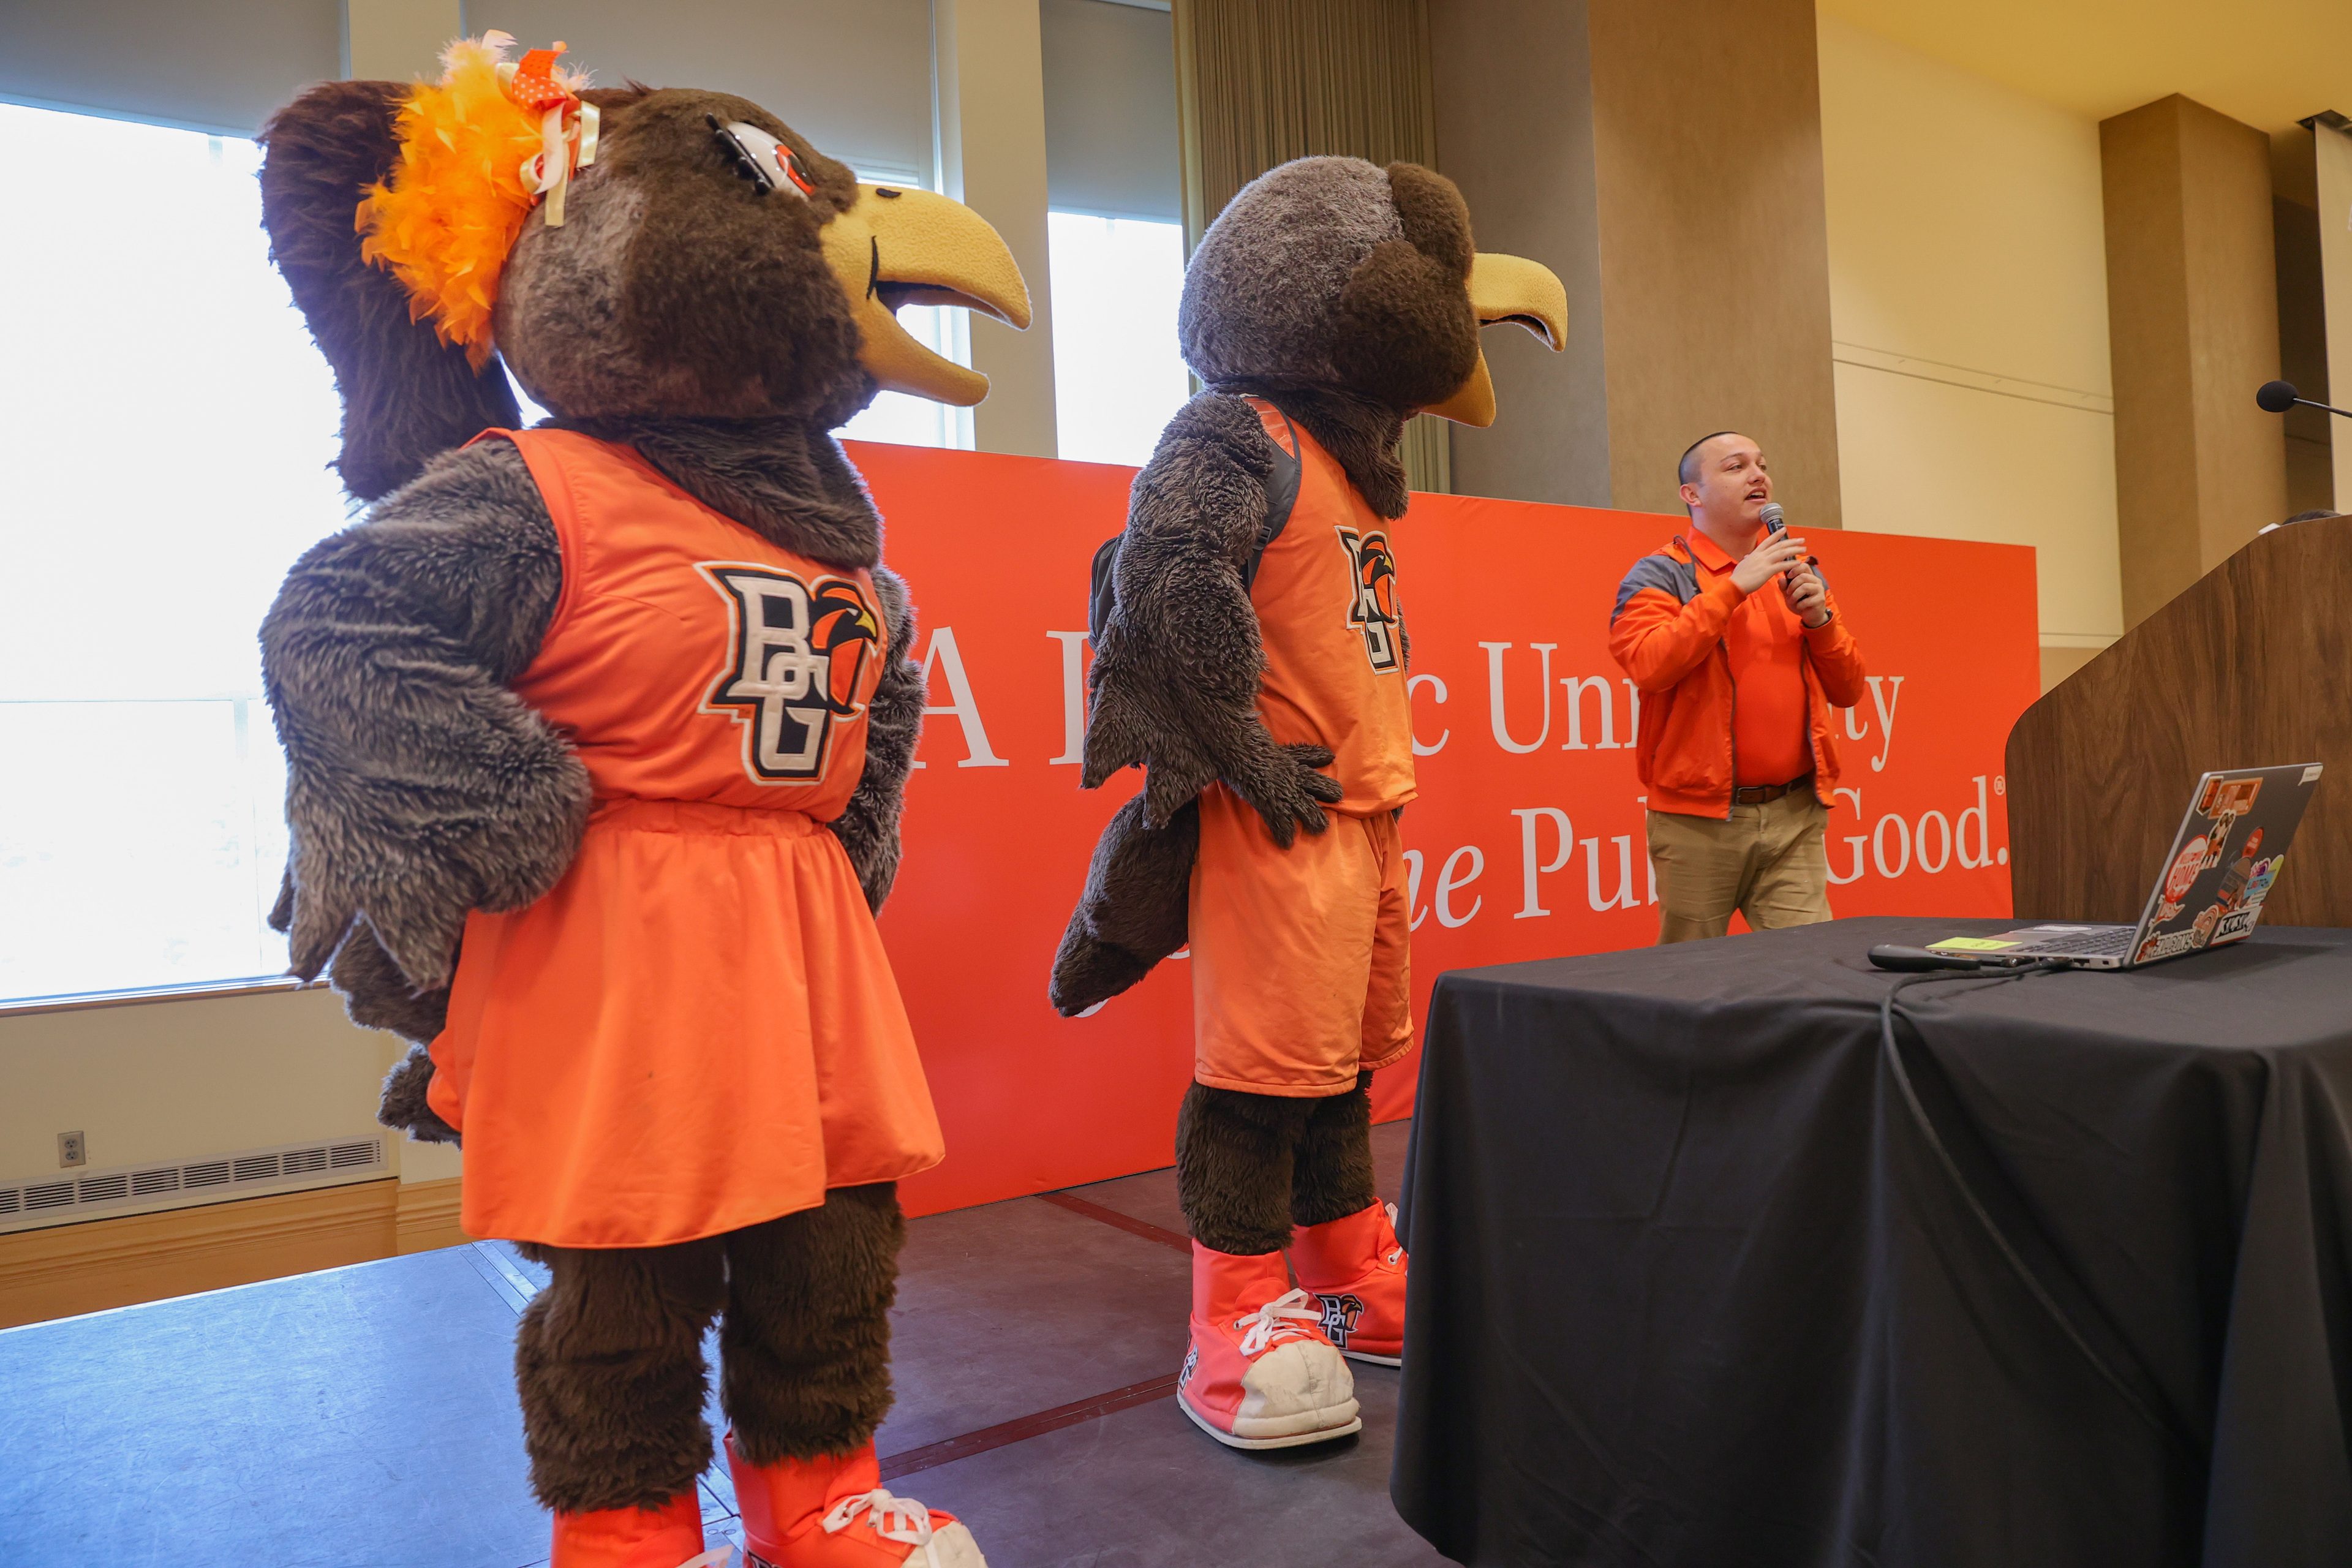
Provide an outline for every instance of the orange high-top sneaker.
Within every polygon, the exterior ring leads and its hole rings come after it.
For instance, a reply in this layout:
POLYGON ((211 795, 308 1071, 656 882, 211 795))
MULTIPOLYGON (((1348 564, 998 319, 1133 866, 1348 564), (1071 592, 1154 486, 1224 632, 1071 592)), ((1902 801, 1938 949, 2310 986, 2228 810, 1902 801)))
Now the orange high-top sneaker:
POLYGON ((1281 1253, 1229 1256, 1194 1242, 1191 1342, 1178 1386, 1179 1404, 1188 1416, 1220 1442, 1234 1447, 1256 1449, 1300 1446, 1348 1436, 1362 1428, 1350 1373, 1330 1342, 1317 1329, 1319 1312, 1307 1292, 1291 1289, 1281 1253))
POLYGON ((553 1515, 551 1568, 716 1568, 731 1552, 705 1553, 698 1496, 690 1490, 670 1500, 659 1509, 624 1508, 579 1512, 558 1512, 553 1515))
POLYGON ((950 1515, 894 1496, 880 1487, 878 1462, 872 1442, 846 1457, 754 1466, 740 1457, 730 1431, 725 1446, 743 1527, 748 1568, 986 1568, 985 1562, 968 1528, 950 1515))
POLYGON ((1400 1365, 1405 1310, 1408 1257, 1393 1229, 1394 1208, 1376 1201, 1362 1212, 1296 1231, 1289 1258, 1301 1286, 1320 1299, 1322 1331, 1345 1356, 1382 1365, 1400 1365))

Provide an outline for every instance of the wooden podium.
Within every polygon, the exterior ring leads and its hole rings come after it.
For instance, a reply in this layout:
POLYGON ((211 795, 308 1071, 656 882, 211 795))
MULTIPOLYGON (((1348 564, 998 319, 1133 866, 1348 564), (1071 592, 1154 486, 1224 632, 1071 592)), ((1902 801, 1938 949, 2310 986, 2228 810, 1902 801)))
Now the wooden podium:
POLYGON ((2021 918, 2136 922, 2200 773, 2213 769, 2317 761, 2326 768, 2263 916, 2267 925, 2352 926, 2352 516, 2297 524, 2258 537, 2027 710, 2011 732, 2006 776, 2014 910, 2021 918))

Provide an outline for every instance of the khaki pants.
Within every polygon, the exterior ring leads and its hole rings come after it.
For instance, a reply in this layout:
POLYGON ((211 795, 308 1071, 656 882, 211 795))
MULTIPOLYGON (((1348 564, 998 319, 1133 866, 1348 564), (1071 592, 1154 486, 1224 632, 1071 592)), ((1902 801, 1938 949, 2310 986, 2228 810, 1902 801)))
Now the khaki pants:
POLYGON ((1735 805, 1728 820, 1650 811, 1647 817, 1647 846, 1656 871, 1661 911, 1660 944, 1722 936, 1735 909, 1758 931, 1818 923, 1831 920, 1824 835, 1828 812, 1807 787, 1762 805, 1735 805))

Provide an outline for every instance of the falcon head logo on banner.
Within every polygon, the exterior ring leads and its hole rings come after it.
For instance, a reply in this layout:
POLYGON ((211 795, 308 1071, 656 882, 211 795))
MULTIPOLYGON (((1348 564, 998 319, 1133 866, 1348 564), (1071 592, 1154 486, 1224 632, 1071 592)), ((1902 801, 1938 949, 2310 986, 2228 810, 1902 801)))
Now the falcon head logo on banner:
POLYGON ((733 606, 729 663, 703 701, 703 711, 728 713, 747 727, 744 748, 746 773, 761 784, 811 783, 823 777, 835 722, 861 713, 860 683, 881 644, 879 616, 857 582, 829 576, 810 583, 772 567, 703 562, 697 567, 733 606))

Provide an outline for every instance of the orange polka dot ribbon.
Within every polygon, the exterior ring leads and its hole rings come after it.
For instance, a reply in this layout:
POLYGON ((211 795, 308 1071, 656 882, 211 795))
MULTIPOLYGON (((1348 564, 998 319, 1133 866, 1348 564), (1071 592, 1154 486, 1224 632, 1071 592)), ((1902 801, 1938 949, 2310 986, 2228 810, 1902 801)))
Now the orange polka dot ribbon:
MULTIPOLYGON (((524 161, 520 173, 525 188, 544 202, 546 225, 558 227, 564 223, 565 196, 573 174, 595 161, 599 127, 598 109, 582 99, 578 90, 586 79, 559 67, 557 61, 569 47, 560 39, 550 47, 527 50, 520 60, 501 64, 499 68, 502 89, 510 102, 540 117, 541 146, 539 152, 524 161)), ((484 35, 484 42, 500 51, 516 45, 512 36, 494 30, 484 35)))

